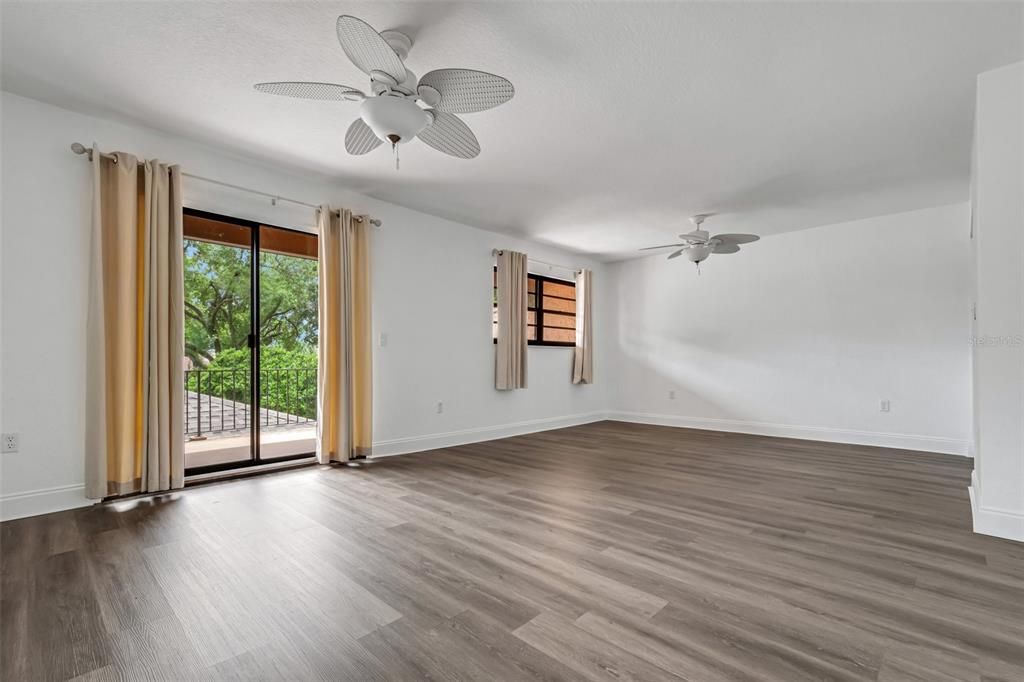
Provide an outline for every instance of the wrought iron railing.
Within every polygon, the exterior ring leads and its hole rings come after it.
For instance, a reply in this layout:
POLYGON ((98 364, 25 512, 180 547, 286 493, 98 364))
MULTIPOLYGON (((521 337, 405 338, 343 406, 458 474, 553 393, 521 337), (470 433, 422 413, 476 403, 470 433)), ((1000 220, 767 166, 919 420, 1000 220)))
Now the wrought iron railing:
MULTIPOLYGON (((201 439, 211 434, 250 429, 252 416, 250 371, 246 369, 190 369, 184 371, 185 399, 184 427, 186 436, 191 440, 201 439)), ((316 422, 316 368, 269 368, 260 370, 260 406, 257 417, 260 427, 287 426, 297 424, 310 424, 316 422)))

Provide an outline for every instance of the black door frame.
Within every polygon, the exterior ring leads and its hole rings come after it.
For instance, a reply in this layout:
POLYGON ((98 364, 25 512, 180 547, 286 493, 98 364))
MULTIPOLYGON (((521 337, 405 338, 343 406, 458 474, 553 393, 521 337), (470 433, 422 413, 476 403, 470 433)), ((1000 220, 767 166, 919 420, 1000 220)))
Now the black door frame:
POLYGON ((250 458, 246 461, 229 462, 189 468, 185 469, 185 476, 191 476, 277 463, 307 458, 315 456, 315 452, 310 452, 276 457, 264 460, 260 455, 260 402, 261 392, 260 357, 261 341, 258 327, 260 306, 260 227, 265 227, 303 234, 312 234, 303 231, 190 208, 183 208, 183 214, 218 221, 248 228, 250 235, 251 260, 250 265, 251 298, 250 307, 250 328, 248 336, 248 346, 250 350, 250 458))

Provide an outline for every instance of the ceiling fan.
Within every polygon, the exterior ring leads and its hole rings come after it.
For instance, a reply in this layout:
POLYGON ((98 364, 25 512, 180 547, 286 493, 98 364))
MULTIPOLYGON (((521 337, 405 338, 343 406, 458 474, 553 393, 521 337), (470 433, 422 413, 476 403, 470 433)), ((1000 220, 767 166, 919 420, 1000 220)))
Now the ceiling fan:
POLYGON ((370 96, 356 88, 332 83, 286 81, 258 83, 253 87, 259 92, 305 99, 361 102, 360 115, 349 127, 345 136, 345 148, 352 156, 365 154, 390 141, 398 163, 398 146, 418 138, 430 147, 454 157, 467 159, 476 157, 480 151, 479 142, 471 130, 456 114, 477 112, 499 106, 513 97, 515 90, 509 81, 493 74, 467 69, 443 69, 431 71, 418 79, 403 63, 412 45, 412 40, 402 32, 390 30, 379 33, 365 22, 355 17, 343 15, 337 19, 336 30, 341 47, 354 65, 370 77, 370 96))
POLYGON ((697 227, 694 231, 679 235, 681 243, 647 247, 640 250, 652 250, 673 247, 678 249, 669 255, 667 259, 673 259, 685 254, 688 260, 696 264, 699 272, 699 264, 713 254, 729 254, 739 252, 741 244, 746 244, 759 240, 759 236, 751 234, 719 234, 712 237, 709 232, 701 229, 702 223, 713 214, 699 214, 691 217, 690 221, 697 227))

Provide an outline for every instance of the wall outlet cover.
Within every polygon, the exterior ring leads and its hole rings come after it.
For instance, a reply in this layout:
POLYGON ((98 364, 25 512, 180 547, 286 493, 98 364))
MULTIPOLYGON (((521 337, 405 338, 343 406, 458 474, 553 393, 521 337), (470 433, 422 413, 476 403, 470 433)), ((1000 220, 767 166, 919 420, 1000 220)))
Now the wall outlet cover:
POLYGON ((18 434, 14 433, 5 433, 0 436, 0 451, 7 453, 17 452, 19 447, 19 441, 18 434))

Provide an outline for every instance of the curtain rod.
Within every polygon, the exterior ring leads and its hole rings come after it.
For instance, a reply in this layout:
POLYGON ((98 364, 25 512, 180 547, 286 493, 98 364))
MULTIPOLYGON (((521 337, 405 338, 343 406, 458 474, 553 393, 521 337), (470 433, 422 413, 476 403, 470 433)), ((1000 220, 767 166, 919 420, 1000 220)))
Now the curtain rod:
MULTIPOLYGON (((581 268, 552 263, 527 256, 527 260, 531 262, 549 266, 550 267, 574 271, 573 273, 582 271, 581 268)), ((492 257, 503 253, 503 250, 497 249, 492 249, 492 257)))
MULTIPOLYGON (((245 192, 270 198, 273 206, 278 201, 283 201, 316 209, 320 206, 303 201, 269 193, 185 172, 181 172, 183 176, 193 179, 245 192)), ((75 154, 84 155, 91 161, 93 153, 91 149, 78 142, 71 144, 71 149, 75 154)), ((369 223, 377 228, 382 226, 381 220, 370 218, 369 223)), ((102 156, 117 162, 117 156, 101 152, 102 156)), ((361 221, 362 217, 355 217, 361 221)))

